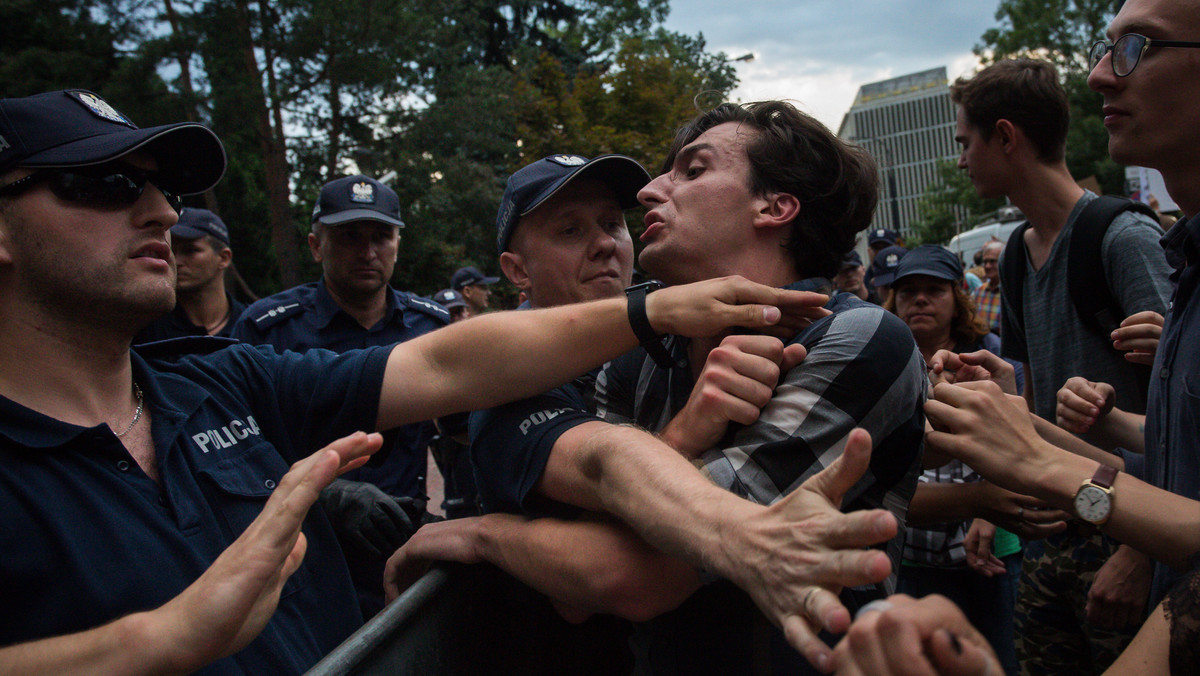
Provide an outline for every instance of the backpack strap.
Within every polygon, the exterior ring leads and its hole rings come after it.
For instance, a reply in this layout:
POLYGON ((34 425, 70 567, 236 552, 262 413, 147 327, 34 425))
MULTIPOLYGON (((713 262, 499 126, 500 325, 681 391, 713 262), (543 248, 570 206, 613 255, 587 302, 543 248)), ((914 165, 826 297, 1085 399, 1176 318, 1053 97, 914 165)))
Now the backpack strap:
POLYGON ((1025 277, 1027 252, 1024 240, 1024 234, 1031 225, 1026 221, 1011 234, 1005 247, 1000 267, 1001 279, 1001 293, 1003 297, 1014 311, 1011 320, 1017 325, 1019 332, 1024 333, 1023 296, 1023 284, 1025 277))
POLYGON ((1156 214, 1146 205, 1126 199, 1112 196, 1101 196, 1088 204, 1076 219, 1069 242, 1068 263, 1068 275, 1069 291, 1072 302, 1082 322, 1090 329, 1106 337, 1118 327, 1127 314, 1117 301, 1108 283, 1101 252, 1104 237, 1113 220, 1120 214, 1130 210, 1139 212, 1156 219, 1156 214))

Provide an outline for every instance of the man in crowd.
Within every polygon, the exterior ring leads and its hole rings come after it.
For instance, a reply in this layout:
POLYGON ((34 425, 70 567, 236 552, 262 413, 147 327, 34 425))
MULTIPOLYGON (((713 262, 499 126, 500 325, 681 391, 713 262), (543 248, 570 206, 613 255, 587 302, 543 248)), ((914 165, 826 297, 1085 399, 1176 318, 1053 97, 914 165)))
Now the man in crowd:
MULTIPOLYGON (((1159 169, 1170 193, 1186 215, 1162 240, 1177 283, 1154 360, 1145 423, 1145 481, 1190 499, 1184 500, 1151 489, 1123 471, 1111 476, 1093 460, 1070 454, 1037 438, 1027 426, 1028 418, 991 384, 939 385, 927 411, 938 432, 929 434, 929 443, 962 458, 991 480, 1041 498, 1054 506, 1070 508, 1122 541, 1142 547, 1161 562, 1155 570, 1151 601, 1157 608, 1113 672, 1132 673, 1152 667, 1183 671, 1195 663, 1189 612, 1171 616, 1159 602, 1175 576, 1167 566, 1179 571, 1193 567, 1200 544, 1195 526, 1200 485, 1200 457, 1197 404, 1191 386, 1200 375, 1200 353, 1195 348, 1200 312, 1195 292, 1200 278, 1200 170, 1195 160, 1200 151, 1200 131, 1192 121, 1200 100, 1200 3, 1195 0, 1127 0, 1108 28, 1107 39, 1097 42, 1090 53, 1089 87, 1101 94, 1110 154, 1116 162, 1159 169)), ((946 621, 954 612, 948 610, 903 627, 894 616, 878 623, 879 633, 863 627, 887 643, 906 637, 925 645, 934 636, 948 637, 945 628, 967 637, 946 621)), ((893 654, 908 647, 856 641, 846 643, 846 657, 893 654)), ((1180 588, 1180 607, 1195 607, 1194 588, 1180 588)), ((1104 401, 1093 400, 1093 416, 1098 416, 1104 401)))
MULTIPOLYGON (((202 193, 216 183, 226 166, 221 144, 209 130, 192 122, 140 130, 94 93, 74 90, 0 101, 0 456, 0 583, 6 604, 0 622, 0 669, 5 673, 191 673, 287 674, 303 672, 362 622, 344 561, 324 512, 307 510, 340 467, 354 467, 382 441, 361 433, 337 440, 357 429, 385 429, 470 407, 479 408, 534 394, 637 345, 622 299, 517 318, 500 313, 395 346, 339 355, 325 351, 285 354, 215 339, 130 352, 133 334, 175 305, 175 272, 167 232, 177 221, 180 194, 202 193)), ((646 304, 647 319, 655 331, 708 335, 732 325, 764 327, 803 309, 809 298, 737 279, 686 289, 671 289, 646 304)))
POLYGON ((975 304, 976 314, 985 320, 992 332, 1000 334, 1001 301, 999 259, 1004 247, 1004 243, 994 238, 985 243, 981 250, 981 263, 984 274, 984 282, 970 295, 975 304))
POLYGON ((444 308, 450 313, 451 323, 465 319, 471 316, 470 310, 462 293, 451 289, 444 289, 433 295, 433 300, 444 308))
POLYGON ((498 277, 484 275, 478 268, 470 266, 458 269, 452 276, 450 282, 451 289, 461 293, 468 306, 471 316, 481 314, 488 309, 490 294, 490 285, 499 281, 498 277))
POLYGON ((134 344, 187 336, 229 336, 246 305, 236 301, 226 288, 225 274, 233 259, 228 228, 216 214, 203 208, 185 207, 179 215, 179 221, 171 230, 171 245, 177 267, 177 304, 172 312, 156 320, 135 337, 134 344))
MULTIPOLYGON (((950 91, 958 109, 956 139, 962 148, 958 166, 966 171, 981 198, 1007 197, 1027 216, 1029 227, 1011 235, 1023 239, 1026 258, 1019 263, 1025 271, 1023 284, 1001 277, 1005 296, 1001 315, 1003 356, 1024 364, 1024 390, 1031 409, 1047 420, 1055 420, 1056 392, 1072 375, 1115 384, 1123 407, 1145 410, 1134 368, 1113 349, 1111 338, 1089 328, 1073 309, 1067 261, 1072 233, 1083 228, 1081 215, 1096 196, 1076 185, 1065 164, 1065 144, 1069 119, 1067 99, 1053 66, 1042 61, 1022 60, 996 63, 969 80, 958 80, 950 91), (1019 308, 1010 302, 1012 295, 1022 298, 1019 308)), ((1149 563, 1146 557, 1076 522, 1067 532, 1029 544, 1017 604, 1017 653, 1027 673, 1092 673, 1108 666, 1132 636, 1131 618, 1140 616, 1149 579, 1149 563), (1087 609, 1078 606, 1081 599, 1087 599, 1087 609)), ((1128 212, 1117 215, 1104 234, 1100 249, 1106 281, 1124 316, 1147 310, 1164 312, 1169 291, 1167 268, 1157 241, 1162 233, 1153 219, 1128 212)))
MULTIPOLYGON (((322 187, 314 208, 308 243, 313 259, 322 266, 322 278, 260 300, 249 307, 231 335, 247 343, 300 352, 319 348, 340 352, 407 341, 448 324, 451 318, 443 307, 415 295, 394 289, 389 283, 397 256, 402 226, 399 198, 391 188, 367 176, 355 175, 332 180, 322 187)), ((431 422, 418 422, 385 433, 385 446, 368 465, 346 474, 330 487, 322 501, 337 526, 363 602, 364 615, 371 616, 382 607, 382 569, 387 556, 404 542, 423 512, 429 443, 436 432, 431 422), (394 498, 402 498, 406 512, 394 498)))
MULTIPOLYGON (((679 605, 702 584, 692 556, 685 562, 663 555, 633 535, 664 530, 687 535, 709 563, 704 567, 745 586, 746 574, 755 574, 758 546, 745 539, 756 529, 729 517, 757 510, 703 478, 679 453, 651 436, 601 421, 592 413, 590 377, 545 395, 473 416, 472 443, 485 510, 545 517, 529 521, 504 514, 490 514, 475 522, 433 524, 420 532, 391 562, 408 579, 425 559, 490 560, 553 597, 568 617, 604 611, 643 621, 679 605), (580 510, 605 511, 623 521, 579 517, 580 510), (706 551, 714 533, 724 534, 721 554, 706 551), (631 495, 647 495, 649 508, 631 509, 631 495), (679 510, 704 505, 697 513, 679 510)), ((529 165, 512 176, 498 218, 502 268, 513 283, 527 292, 534 308, 619 294, 632 275, 632 244, 621 213, 649 177, 627 157, 608 156, 589 161, 574 155, 555 155, 529 165)), ((711 354, 687 413, 703 423, 691 427, 706 439, 689 439, 687 431, 677 429, 672 444, 689 450, 719 438, 728 421, 752 422, 770 398, 779 374, 804 354, 799 345, 787 347, 771 336, 740 335, 727 338, 711 354)), ((648 669, 667 671, 710 658, 704 669, 735 665, 740 658, 769 664, 773 658, 754 652, 754 630, 743 607, 720 623, 695 614, 698 607, 714 611, 714 601, 702 599, 677 611, 703 633, 696 637, 666 636, 654 626, 642 635, 641 657, 648 669)), ((801 590, 811 617, 821 619, 809 625, 781 613, 777 598, 754 597, 771 619, 784 626, 790 640, 816 663, 827 652, 811 634, 811 627, 840 630, 839 601, 829 592, 801 590)), ((908 417, 918 419, 924 369, 915 363, 903 372, 913 375, 908 417)), ((768 511, 791 509, 810 498, 818 480, 810 481, 768 511)), ((901 474, 907 474, 920 446, 919 423, 909 437, 901 474)), ((899 345, 907 364, 914 348, 906 329, 899 345)), ((847 445, 847 461, 858 456, 854 440, 847 445)), ((873 191, 856 216, 870 213, 873 191)), ((854 423, 851 418, 838 438, 844 442, 854 423)), ((727 205, 713 204, 713 215, 735 218, 719 211, 727 205)), ((873 187, 873 175, 863 171, 867 191, 873 187)), ((849 191, 837 208, 858 197, 849 191)), ((852 243, 856 229, 838 236, 852 243)), ((890 436, 884 427, 877 427, 881 440, 890 436)), ((727 590, 707 599, 732 597, 727 590)))
POLYGON ((870 288, 865 281, 865 268, 858 251, 850 251, 843 259, 838 272, 832 280, 835 288, 841 291, 854 294, 861 299, 878 305, 882 303, 874 288, 870 288))

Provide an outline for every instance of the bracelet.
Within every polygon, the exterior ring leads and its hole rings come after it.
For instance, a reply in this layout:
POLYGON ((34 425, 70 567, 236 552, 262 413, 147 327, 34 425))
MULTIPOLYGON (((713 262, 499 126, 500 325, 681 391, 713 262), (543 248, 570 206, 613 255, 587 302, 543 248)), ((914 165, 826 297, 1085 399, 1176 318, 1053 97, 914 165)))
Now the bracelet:
POLYGON ((653 361, 661 368, 686 367, 687 363, 682 357, 678 359, 673 358, 664 344, 663 337, 656 333, 651 325, 646 312, 646 296, 651 292, 665 287, 661 281, 653 280, 629 287, 625 291, 627 298, 627 314, 630 325, 641 346, 645 349, 653 361))

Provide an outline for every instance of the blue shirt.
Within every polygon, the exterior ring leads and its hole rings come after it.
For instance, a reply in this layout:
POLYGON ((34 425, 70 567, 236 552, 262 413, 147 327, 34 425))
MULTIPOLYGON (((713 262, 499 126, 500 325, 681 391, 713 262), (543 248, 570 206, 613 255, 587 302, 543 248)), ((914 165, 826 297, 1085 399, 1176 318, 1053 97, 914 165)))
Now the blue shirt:
MULTIPOLYGON (((159 607, 194 582, 254 519, 290 464, 353 430, 374 428, 388 349, 378 349, 339 356, 327 351, 282 354, 211 337, 157 344, 133 353, 133 372, 151 415, 160 484, 148 478, 108 426, 82 427, 55 420, 0 396, 0 641, 4 645, 90 629, 130 613, 159 607)), ((286 674, 303 672, 355 630, 362 620, 340 548, 324 513, 316 507, 303 523, 308 545, 304 562, 283 588, 279 607, 260 635, 243 650, 200 671, 209 674, 286 674)))
MULTIPOLYGON (((132 341, 136 345, 181 337, 204 336, 209 335, 204 327, 195 325, 189 318, 181 305, 177 303, 172 311, 156 320, 137 334, 132 341)), ((220 337, 229 337, 234 326, 247 306, 234 299, 230 293, 226 292, 226 298, 229 305, 229 313, 225 324, 220 331, 213 335, 220 337)))
MULTIPOLYGON (((231 334, 234 338, 257 345, 270 345, 280 352, 290 350, 302 353, 315 347, 339 352, 393 344, 406 341, 448 324, 450 319, 448 311, 432 301, 388 287, 386 314, 375 326, 365 329, 351 316, 342 309, 328 292, 322 281, 301 285, 258 301, 247 308, 231 334)), ((420 497, 424 495, 423 479, 427 469, 427 449, 435 430, 431 422, 422 422, 403 426, 386 434, 384 448, 365 466, 346 474, 343 478, 372 483, 391 495, 420 497)))
MULTIPOLYGON (((1147 410, 1144 479, 1153 485, 1194 500, 1200 500, 1200 350, 1195 349, 1200 342, 1200 302, 1192 301, 1200 282, 1200 218, 1194 216, 1176 224, 1162 240, 1167 258, 1176 267, 1172 278, 1177 286, 1166 316, 1150 380, 1147 410)), ((1179 576, 1162 564, 1157 564, 1151 590, 1151 604, 1156 606, 1179 576)))

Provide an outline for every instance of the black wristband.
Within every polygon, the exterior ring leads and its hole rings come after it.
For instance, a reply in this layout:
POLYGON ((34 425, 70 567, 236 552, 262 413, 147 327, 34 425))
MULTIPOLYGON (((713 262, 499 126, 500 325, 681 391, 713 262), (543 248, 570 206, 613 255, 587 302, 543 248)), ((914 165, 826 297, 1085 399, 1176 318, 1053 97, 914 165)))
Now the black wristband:
POLYGON ((661 281, 652 280, 647 282, 629 287, 625 290, 627 297, 627 315, 632 329, 639 342, 656 364, 661 368, 686 367, 686 361, 682 358, 674 359, 663 343, 663 337, 656 333, 651 325, 646 312, 646 296, 651 292, 665 286, 661 281))

